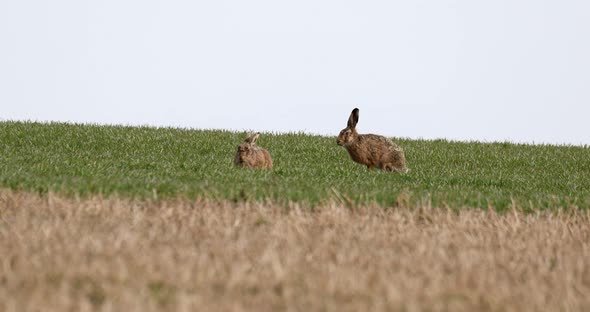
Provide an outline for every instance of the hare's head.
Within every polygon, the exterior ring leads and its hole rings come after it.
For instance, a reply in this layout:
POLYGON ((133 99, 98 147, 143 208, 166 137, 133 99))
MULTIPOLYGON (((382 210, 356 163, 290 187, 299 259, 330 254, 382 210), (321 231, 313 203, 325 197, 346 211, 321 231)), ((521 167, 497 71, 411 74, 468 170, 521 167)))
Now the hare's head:
POLYGON ((355 107, 351 113, 347 123, 347 127, 341 130, 337 140, 337 144, 344 146, 349 144, 353 142, 358 136, 356 129, 356 124, 358 123, 359 115, 359 109, 355 107))
POLYGON ((246 154, 253 150, 256 141, 260 135, 260 133, 254 133, 256 134, 249 133, 244 141, 238 147, 238 153, 242 154, 246 154))

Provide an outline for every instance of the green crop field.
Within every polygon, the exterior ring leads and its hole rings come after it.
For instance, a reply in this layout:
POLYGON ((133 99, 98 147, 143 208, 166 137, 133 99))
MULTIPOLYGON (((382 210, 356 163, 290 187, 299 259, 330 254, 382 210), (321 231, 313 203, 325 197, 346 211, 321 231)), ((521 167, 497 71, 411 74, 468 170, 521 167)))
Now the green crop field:
POLYGON ((336 145, 336 138, 297 133, 283 134, 263 133, 258 141, 259 145, 269 150, 274 160, 274 169, 270 171, 236 168, 232 162, 237 146, 245 136, 243 132, 165 128, 87 125, 58 123, 8 122, 0 122, 0 187, 42 193, 55 192, 70 196, 102 195, 137 198, 194 198, 203 197, 216 200, 285 202, 294 201, 314 206, 323 202, 336 201, 348 204, 377 204, 384 207, 426 205, 456 209, 467 207, 493 207, 501 211, 515 204, 525 210, 564 207, 588 208, 590 204, 590 148, 586 146, 525 145, 508 143, 452 142, 444 140, 420 140, 393 138, 405 151, 410 173, 401 174, 372 171, 351 161, 345 149, 336 145))

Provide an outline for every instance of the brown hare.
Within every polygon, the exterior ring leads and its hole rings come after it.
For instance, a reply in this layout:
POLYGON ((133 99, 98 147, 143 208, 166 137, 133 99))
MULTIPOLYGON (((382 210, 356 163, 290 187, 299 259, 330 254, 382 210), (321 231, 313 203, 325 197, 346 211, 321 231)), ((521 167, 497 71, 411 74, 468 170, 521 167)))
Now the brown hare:
POLYGON ((403 172, 404 173, 409 171, 405 163, 405 157, 403 149, 384 136, 372 134, 357 134, 356 127, 359 117, 359 108, 354 108, 348 120, 347 127, 340 132, 337 140, 337 144, 345 147, 353 161, 367 166, 368 170, 376 167, 382 170, 387 171, 403 172))
POLYGON ((270 153, 267 150, 256 145, 256 141, 260 135, 260 133, 251 134, 250 132, 247 136, 243 143, 238 146, 238 149, 234 159, 234 165, 239 166, 250 168, 255 168, 272 169, 273 165, 270 153))

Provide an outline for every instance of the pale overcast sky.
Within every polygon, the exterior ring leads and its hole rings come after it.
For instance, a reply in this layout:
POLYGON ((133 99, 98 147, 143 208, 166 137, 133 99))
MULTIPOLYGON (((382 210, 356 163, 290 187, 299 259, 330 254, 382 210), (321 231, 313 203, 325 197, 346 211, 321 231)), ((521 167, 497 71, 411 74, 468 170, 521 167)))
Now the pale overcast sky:
POLYGON ((533 0, 455 1, 433 0, 403 1, 270 0, 180 1, 73 0, 69 1, 6 1, 0 1, 0 120, 63 121, 285 132, 294 130, 335 136, 345 125, 350 112, 355 106, 360 109, 359 131, 377 133, 396 137, 573 144, 590 144, 590 1, 533 0))

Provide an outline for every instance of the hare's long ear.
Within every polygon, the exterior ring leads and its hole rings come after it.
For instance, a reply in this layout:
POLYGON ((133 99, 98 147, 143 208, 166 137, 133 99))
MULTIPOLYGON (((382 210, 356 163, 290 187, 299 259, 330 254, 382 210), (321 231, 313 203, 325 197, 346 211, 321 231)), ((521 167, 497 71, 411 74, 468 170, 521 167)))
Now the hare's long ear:
POLYGON ((260 135, 260 133, 258 132, 252 136, 251 139, 251 144, 254 144, 259 137, 260 135))
POLYGON ((360 109, 356 108, 351 112, 349 119, 348 120, 347 127, 350 129, 355 129, 356 126, 358 122, 359 116, 359 110, 360 109))
POLYGON ((253 133, 249 132, 248 132, 246 137, 244 141, 244 142, 248 143, 252 143, 253 133))

